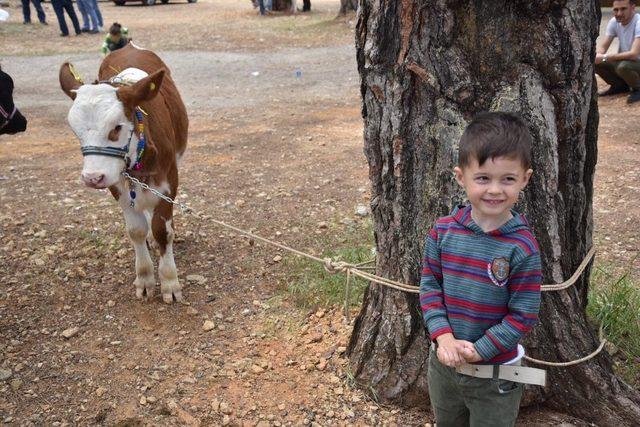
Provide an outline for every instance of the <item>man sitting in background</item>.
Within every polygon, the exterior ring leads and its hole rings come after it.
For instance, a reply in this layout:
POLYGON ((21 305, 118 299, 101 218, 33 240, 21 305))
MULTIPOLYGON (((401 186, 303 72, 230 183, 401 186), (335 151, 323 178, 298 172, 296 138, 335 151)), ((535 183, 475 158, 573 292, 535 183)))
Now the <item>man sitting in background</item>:
POLYGON ((610 85, 609 89, 599 94, 601 96, 607 96, 622 93, 631 92, 627 99, 628 104, 640 101, 640 16, 635 11, 635 0, 614 0, 613 5, 614 16, 608 23, 605 35, 597 51, 595 62, 595 72, 610 85), (615 36, 619 41, 618 53, 606 54, 615 36))

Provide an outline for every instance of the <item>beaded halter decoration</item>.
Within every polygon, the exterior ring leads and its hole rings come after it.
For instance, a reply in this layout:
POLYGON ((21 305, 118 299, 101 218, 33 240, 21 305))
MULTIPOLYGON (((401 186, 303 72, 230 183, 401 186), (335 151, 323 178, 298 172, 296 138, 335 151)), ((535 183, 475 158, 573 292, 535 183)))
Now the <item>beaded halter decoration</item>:
MULTIPOLYGON (((136 149, 136 158, 131 168, 136 171, 141 170, 143 166, 141 161, 145 150, 146 145, 146 141, 144 131, 143 115, 140 107, 136 107, 135 114, 137 121, 138 141, 136 149)), ((134 184, 130 184, 129 190, 130 202, 130 206, 133 208, 135 205, 136 193, 134 184)), ((127 163, 127 167, 129 167, 128 162, 127 163)))

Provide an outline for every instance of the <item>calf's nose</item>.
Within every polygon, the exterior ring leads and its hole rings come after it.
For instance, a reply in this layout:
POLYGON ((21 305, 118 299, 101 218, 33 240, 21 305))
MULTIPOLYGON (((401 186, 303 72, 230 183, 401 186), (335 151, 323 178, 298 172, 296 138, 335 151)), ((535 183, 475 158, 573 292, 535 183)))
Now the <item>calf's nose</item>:
POLYGON ((82 177, 83 182, 88 186, 96 188, 99 187, 104 186, 105 175, 100 173, 82 173, 81 177, 82 177))

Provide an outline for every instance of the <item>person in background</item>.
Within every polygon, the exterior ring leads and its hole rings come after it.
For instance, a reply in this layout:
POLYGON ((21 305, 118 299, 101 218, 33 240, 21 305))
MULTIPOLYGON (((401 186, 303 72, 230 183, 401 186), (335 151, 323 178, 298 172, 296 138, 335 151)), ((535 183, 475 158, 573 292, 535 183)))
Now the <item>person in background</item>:
POLYGON ((31 17, 30 2, 33 3, 35 9, 39 20, 43 25, 48 25, 46 21, 46 16, 44 11, 41 5, 40 0, 21 0, 22 5, 23 17, 23 24, 31 24, 31 17))
POLYGON ((88 32, 94 34, 99 32, 98 27, 99 27, 96 12, 93 7, 92 0, 76 0, 78 8, 82 17, 83 23, 82 32, 88 32))
POLYGON ((626 102, 630 104, 640 101, 640 16, 635 10, 635 0, 613 0, 613 16, 607 25, 605 35, 596 50, 595 65, 595 71, 610 87, 606 91, 600 92, 598 96, 607 96, 630 92, 626 102), (618 53, 607 53, 611 44, 617 36, 619 44, 618 53))
POLYGON ((66 23, 64 15, 64 11, 66 11, 70 18, 72 22, 76 35, 81 35, 81 30, 80 25, 71 0, 51 0, 52 6, 56 14, 59 24, 61 32, 60 36, 65 37, 69 35, 69 31, 66 23))
POLYGON ((112 52, 125 46, 129 41, 128 33, 128 29, 120 24, 116 22, 111 26, 109 30, 109 34, 106 36, 101 49, 102 52, 105 56, 112 52))

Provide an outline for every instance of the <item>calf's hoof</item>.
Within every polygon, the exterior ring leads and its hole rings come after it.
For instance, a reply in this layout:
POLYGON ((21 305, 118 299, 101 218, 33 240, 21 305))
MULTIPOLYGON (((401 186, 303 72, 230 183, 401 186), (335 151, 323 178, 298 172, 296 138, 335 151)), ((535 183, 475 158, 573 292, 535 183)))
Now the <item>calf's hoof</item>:
POLYGON ((181 286, 178 280, 176 279, 168 282, 161 283, 161 289, 163 300, 166 304, 171 304, 175 301, 178 302, 182 302, 183 298, 182 297, 181 286))
POLYGON ((155 291, 155 279, 152 277, 148 278, 144 278, 138 277, 134 282, 136 289, 136 298, 149 300, 153 298, 155 291))

